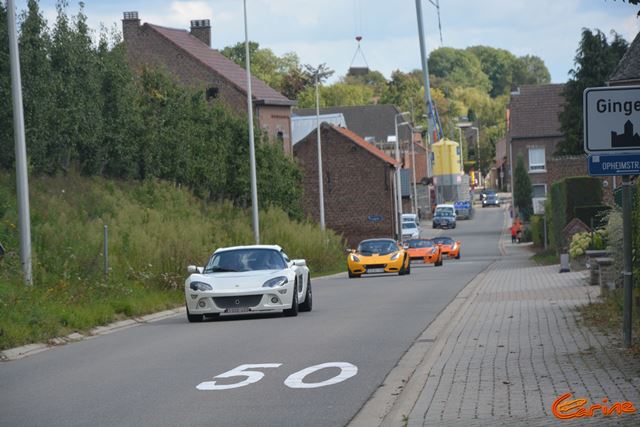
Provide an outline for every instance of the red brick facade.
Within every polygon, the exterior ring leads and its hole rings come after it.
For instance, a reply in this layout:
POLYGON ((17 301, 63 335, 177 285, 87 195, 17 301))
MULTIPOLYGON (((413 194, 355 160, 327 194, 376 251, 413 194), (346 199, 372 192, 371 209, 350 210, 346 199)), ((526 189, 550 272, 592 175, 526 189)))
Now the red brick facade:
MULTIPOLYGON (((209 54, 216 56, 215 60, 225 68, 225 73, 233 73, 238 76, 238 66, 231 61, 225 63, 220 54, 205 44, 204 40, 210 39, 210 28, 193 28, 191 34, 185 31, 166 28, 148 24, 140 25, 140 21, 135 14, 135 19, 123 19, 123 36, 130 65, 137 70, 144 66, 158 67, 172 74, 184 85, 207 91, 207 98, 214 102, 218 100, 238 114, 246 115, 247 107, 246 91, 236 82, 231 81, 224 75, 203 61, 201 56, 209 54), (181 44, 187 37, 194 39, 181 44), (193 52, 189 52, 189 47, 193 47, 193 52)), ((281 141, 285 152, 291 154, 291 106, 295 103, 278 94, 271 99, 259 99, 260 90, 272 95, 262 87, 267 85, 253 77, 252 82, 261 86, 254 89, 254 115, 261 129, 265 130, 272 141, 281 141)))
MULTIPOLYGON (((351 132, 323 123, 321 127, 325 213, 326 226, 343 235, 353 248, 363 239, 377 237, 394 237, 393 160, 351 132), (365 148, 362 144, 366 144, 370 148, 365 148), (377 219, 381 221, 371 221, 377 219)), ((304 172, 304 187, 303 208, 306 215, 314 220, 319 221, 319 205, 316 131, 312 132, 294 146, 294 155, 304 172)))

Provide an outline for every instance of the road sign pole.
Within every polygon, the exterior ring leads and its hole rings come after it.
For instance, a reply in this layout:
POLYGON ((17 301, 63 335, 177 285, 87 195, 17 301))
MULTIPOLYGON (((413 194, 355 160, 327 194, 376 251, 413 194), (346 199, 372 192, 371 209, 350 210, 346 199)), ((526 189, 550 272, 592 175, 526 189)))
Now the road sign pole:
POLYGON ((629 176, 622 176, 623 220, 623 257, 624 261, 623 272, 624 296, 623 319, 624 348, 630 348, 632 339, 632 300, 633 296, 632 277, 632 269, 631 214, 632 209, 631 190, 631 184, 629 176))

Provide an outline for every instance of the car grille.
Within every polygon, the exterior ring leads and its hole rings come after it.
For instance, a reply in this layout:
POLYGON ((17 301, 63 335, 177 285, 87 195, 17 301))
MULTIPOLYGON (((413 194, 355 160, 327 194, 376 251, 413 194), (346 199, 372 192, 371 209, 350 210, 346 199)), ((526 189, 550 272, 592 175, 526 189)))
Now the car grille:
POLYGON ((370 265, 366 265, 367 270, 368 269, 381 268, 386 268, 386 264, 368 264, 370 265))
POLYGON ((218 297, 213 298, 214 303, 220 308, 226 309, 229 308, 241 308, 254 307, 258 305, 262 299, 262 295, 249 295, 247 296, 240 296, 218 297))

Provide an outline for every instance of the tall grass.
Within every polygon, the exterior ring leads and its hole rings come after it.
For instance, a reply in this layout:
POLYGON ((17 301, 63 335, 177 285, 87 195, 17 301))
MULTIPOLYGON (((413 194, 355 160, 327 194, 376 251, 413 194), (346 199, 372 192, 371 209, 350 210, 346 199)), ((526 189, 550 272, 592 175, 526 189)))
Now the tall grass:
MULTIPOLYGON (((202 265, 216 247, 254 243, 249 212, 239 209, 228 203, 207 204, 187 191, 162 182, 137 183, 110 181, 95 177, 86 178, 75 175, 32 179, 30 192, 33 254, 33 287, 22 285, 14 181, 11 175, 0 173, 0 240, 8 251, 0 261, 0 349, 45 339, 74 331, 85 331, 90 328, 122 317, 139 315, 183 304, 182 286, 188 264, 202 265), (109 226, 109 278, 103 273, 103 225, 109 226)), ((260 212, 262 243, 281 245, 291 258, 306 258, 313 275, 339 271, 344 267, 343 240, 333 232, 320 230, 314 223, 292 221, 282 209, 270 208, 260 212)))

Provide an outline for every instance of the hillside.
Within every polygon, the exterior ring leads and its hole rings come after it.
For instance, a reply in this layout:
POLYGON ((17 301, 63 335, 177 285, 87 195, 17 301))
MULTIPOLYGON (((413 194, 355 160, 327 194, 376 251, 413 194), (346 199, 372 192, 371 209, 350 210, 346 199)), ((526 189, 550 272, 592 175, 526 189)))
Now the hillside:
MULTIPOLYGON (((42 340, 76 331, 80 331, 124 317, 138 315, 181 305, 183 300, 182 286, 188 264, 202 265, 216 247, 240 244, 251 244, 253 240, 250 213, 223 202, 205 203, 185 189, 160 181, 114 181, 96 177, 87 178, 74 174, 63 177, 33 177, 30 183, 34 282, 31 288, 23 287, 21 275, 14 176, 0 171, 0 240, 8 252, 0 261, 0 349, 42 340), (105 278, 103 268, 103 227, 106 223, 109 231, 109 277, 105 278)), ((315 224, 292 221, 282 209, 273 208, 260 213, 262 243, 277 243, 284 247, 292 257, 307 259, 312 275, 338 271, 343 267, 342 239, 331 232, 321 232, 315 224)))

